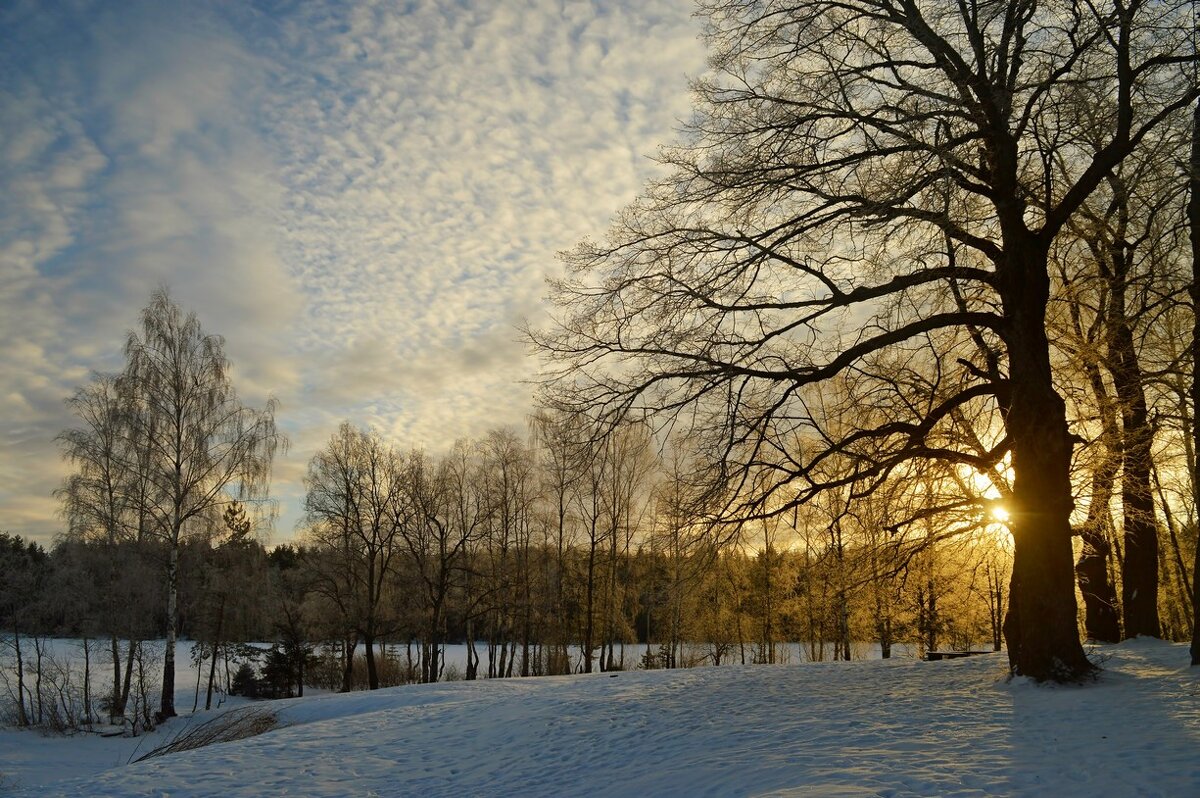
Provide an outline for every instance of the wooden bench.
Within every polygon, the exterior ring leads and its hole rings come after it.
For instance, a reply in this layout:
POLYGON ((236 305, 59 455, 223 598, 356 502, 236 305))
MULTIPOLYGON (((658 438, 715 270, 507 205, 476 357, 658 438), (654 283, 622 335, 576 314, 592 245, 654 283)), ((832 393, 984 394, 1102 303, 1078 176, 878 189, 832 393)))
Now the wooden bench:
POLYGON ((972 656, 995 653, 991 651, 930 651, 925 654, 925 661, 939 661, 945 659, 954 659, 972 656))

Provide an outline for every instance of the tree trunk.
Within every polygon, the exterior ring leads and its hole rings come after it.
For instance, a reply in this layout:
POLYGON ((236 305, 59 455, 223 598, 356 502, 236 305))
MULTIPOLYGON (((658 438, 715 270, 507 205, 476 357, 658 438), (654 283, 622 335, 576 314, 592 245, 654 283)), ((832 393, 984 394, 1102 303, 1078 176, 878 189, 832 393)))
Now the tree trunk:
POLYGON ((438 681, 440 667, 439 662, 441 641, 440 636, 440 617, 441 613, 440 605, 434 611, 434 617, 430 625, 428 636, 428 643, 429 647, 428 660, 423 677, 425 683, 433 683, 438 681))
POLYGON ((14 628, 14 643, 17 671, 17 702, 18 726, 25 727, 30 725, 30 719, 25 706, 24 665, 19 628, 14 628))
POLYGON ((222 595, 219 606, 215 637, 212 644, 210 670, 208 678, 205 711, 211 710, 212 695, 216 671, 217 656, 221 643, 223 620, 226 597, 222 595))
POLYGON ((132 686, 132 676, 135 662, 138 658, 137 653, 141 642, 130 638, 128 642, 124 680, 121 691, 120 704, 121 711, 120 720, 124 720, 125 711, 128 706, 129 697, 132 686))
POLYGON ((1112 259, 1113 272, 1109 281, 1111 291, 1107 315, 1110 371, 1119 403, 1122 426, 1122 494, 1125 554, 1122 576, 1122 599, 1125 639, 1142 635, 1156 637, 1162 635, 1158 611, 1159 549, 1151 481, 1153 431, 1150 423, 1141 370, 1126 309, 1126 286, 1131 256, 1127 247, 1118 243, 1112 259))
MULTIPOLYGON (((1092 470, 1091 495, 1087 517, 1080 531, 1083 544, 1080 556, 1075 565, 1076 578, 1084 603, 1086 637, 1097 642, 1114 643, 1120 640, 1120 623, 1116 592, 1109 574, 1109 559, 1113 549, 1109 541, 1111 497, 1121 464, 1121 437, 1112 400, 1105 386, 1097 359, 1089 354, 1083 358, 1083 367, 1095 401, 1101 424, 1101 441, 1103 448, 1099 461, 1092 470)), ((1078 337, 1083 341, 1084 335, 1077 306, 1072 305, 1071 314, 1078 337)))
MULTIPOLYGON (((1193 442, 1192 451, 1198 455, 1194 458, 1192 480, 1194 506, 1200 507, 1200 422, 1200 372, 1200 100, 1194 110, 1190 160, 1189 185, 1189 199, 1187 210, 1192 259, 1192 278, 1189 289, 1193 315, 1193 338, 1191 344, 1192 379, 1190 386, 1190 395, 1194 422, 1192 428, 1193 442)), ((1191 665, 1200 665, 1200 543, 1197 543, 1193 564, 1192 589, 1193 635, 1190 650, 1191 665)))
POLYGON ((178 616, 178 588, 179 550, 177 542, 170 546, 167 569, 167 634, 164 658, 160 709, 157 715, 158 723, 176 716, 175 703, 175 664, 178 616))
POLYGON ((84 723, 90 727, 92 724, 92 702, 91 695, 90 642, 88 638, 84 636, 83 641, 84 663, 83 698, 84 723))
POLYGON ((585 625, 583 646, 584 672, 590 674, 593 670, 594 633, 594 594, 595 572, 595 559, 597 542, 594 531, 591 537, 587 565, 586 593, 585 606, 585 625))
POLYGON ((39 726, 42 724, 44 715, 44 701, 42 688, 43 666, 43 643, 41 638, 35 635, 33 639, 35 658, 35 684, 36 706, 36 719, 39 726))
MULTIPOLYGON (((1162 487, 1157 468, 1153 467, 1152 473, 1156 494, 1163 513, 1171 549, 1172 561, 1180 588, 1178 602, 1173 601, 1171 605, 1183 604, 1176 610, 1184 614, 1181 627, 1189 638, 1194 632, 1192 626, 1193 620, 1189 608, 1192 592, 1191 580, 1185 562, 1174 517, 1162 487)), ((1174 637, 1176 641, 1184 637, 1174 637)), ((1164 567, 1164 572, 1170 570, 1164 567)))
POLYGON ((118 724, 124 716, 124 706, 122 690, 122 669, 118 638, 114 633, 110 638, 110 650, 113 666, 113 683, 109 709, 109 721, 112 726, 118 724))
POLYGON ((379 688, 379 681, 374 651, 374 637, 370 635, 364 635, 363 639, 365 650, 368 684, 368 690, 375 690, 379 688))
POLYGON ((1111 553, 1111 547, 1099 526, 1086 523, 1081 534, 1084 549, 1074 567, 1085 608, 1085 633, 1088 639, 1105 643, 1114 643, 1120 640, 1120 626, 1116 603, 1116 592, 1108 577, 1108 560, 1111 553))
POLYGON ((473 621, 469 616, 466 622, 467 652, 467 661, 465 679, 469 681, 477 679, 479 657, 476 651, 473 630, 473 621))
POLYGON ((352 690, 353 684, 353 674, 354 656, 357 645, 357 639, 352 638, 344 641, 343 645, 344 659, 342 677, 342 681, 340 692, 348 693, 352 690))
POLYGON ((993 650, 997 652, 1002 651, 1003 635, 1003 625, 1005 609, 1004 588, 1004 581, 1001 570, 997 569, 994 564, 996 560, 992 559, 985 565, 988 584, 989 621, 991 630, 993 650))
POLYGON ((1045 320, 1049 289, 1045 246, 1018 239, 1012 228, 1023 227, 1023 221, 1010 222, 1006 243, 1010 254, 1002 287, 1012 400, 1005 423, 1012 442, 1014 481, 1011 531, 1015 542, 1009 613, 1004 626, 1011 672, 1038 680, 1077 681, 1095 669, 1086 658, 1078 634, 1070 516, 1073 508, 1070 474, 1072 443, 1066 420, 1065 404, 1053 387, 1045 320))

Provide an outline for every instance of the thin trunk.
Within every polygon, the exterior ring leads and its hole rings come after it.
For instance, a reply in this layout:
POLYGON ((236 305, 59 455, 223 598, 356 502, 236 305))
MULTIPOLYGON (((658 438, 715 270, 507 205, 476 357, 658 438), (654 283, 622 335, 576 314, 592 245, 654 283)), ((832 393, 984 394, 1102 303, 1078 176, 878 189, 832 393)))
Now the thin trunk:
POLYGON ((479 657, 476 651, 473 630, 473 619, 468 618, 466 624, 466 631, 468 651, 467 656, 466 680, 476 680, 478 671, 479 657))
MULTIPOLYGON (((1115 643, 1121 640, 1116 591, 1109 576, 1109 562, 1112 550, 1109 540, 1111 499, 1121 463, 1121 439, 1114 408, 1095 358, 1086 355, 1083 365, 1101 421, 1101 441, 1103 448, 1099 461, 1092 470, 1090 503, 1087 517, 1079 531, 1083 542, 1080 556, 1075 565, 1075 574, 1084 603, 1086 637, 1097 642, 1115 643)), ((1077 304, 1072 303, 1071 314, 1077 337, 1084 341, 1090 337, 1084 335, 1077 304)))
POLYGON ((583 646, 584 668, 584 673, 591 673, 593 669, 594 623, 594 602, 595 558, 597 541, 593 530, 590 543, 587 565, 584 642, 583 646))
POLYGON ((83 638, 83 646, 85 663, 83 688, 84 714, 84 723, 91 726, 92 706, 90 686, 91 681, 90 664, 90 647, 88 638, 83 638))
POLYGON ((1004 606, 1004 585, 999 573, 995 572, 990 563, 986 565, 989 588, 989 613, 992 636, 993 650, 998 652, 1002 649, 1004 606))
POLYGON ((35 684, 36 706, 36 717, 39 727, 42 723, 44 714, 44 702, 42 690, 43 660, 43 644, 40 638, 36 636, 33 638, 35 657, 35 684))
POLYGON ((355 651, 357 646, 357 638, 347 638, 343 643, 343 652, 344 658, 342 676, 342 681, 340 692, 347 693, 351 691, 353 686, 353 671, 355 651))
POLYGON ((217 655, 222 642, 222 632, 224 612, 226 597, 222 595, 219 606, 215 637, 212 644, 210 668, 208 678, 205 711, 211 710, 213 688, 216 672, 217 655))
POLYGON ((137 651, 141 642, 130 638, 128 642, 128 647, 124 677, 124 682, 121 691, 120 707, 121 711, 120 719, 123 720, 126 708, 128 707, 128 702, 132 685, 132 677, 137 651))
POLYGON ((1153 433, 1143 386, 1143 377, 1126 311, 1125 291, 1130 255, 1125 247, 1115 255, 1108 315, 1109 319, 1109 353, 1110 369, 1119 402, 1122 425, 1122 494, 1125 559, 1122 574, 1122 601, 1125 639, 1141 635, 1155 637, 1162 635, 1158 613, 1159 555, 1158 535, 1151 484, 1151 474, 1153 433))
POLYGON ((767 541, 762 555, 764 602, 763 635, 759 658, 762 663, 774 664, 773 629, 773 612, 770 553, 770 541, 767 541))
POLYGON ((195 685, 194 690, 194 698, 192 712, 195 713, 198 708, 200 687, 202 682, 202 668, 204 660, 204 651, 202 647, 200 651, 200 658, 197 664, 195 685))
POLYGON ((14 628, 14 645, 17 669, 17 700, 18 726, 26 727, 30 725, 30 719, 25 706, 25 696, 24 667, 19 628, 14 628))
POLYGON ((158 723, 176 716, 175 703, 175 663, 177 638, 179 549, 177 540, 170 548, 167 569, 167 637, 164 658, 160 710, 157 714, 158 723))
MULTIPOLYGON (((1193 422, 1192 433, 1193 470, 1192 474, 1193 506, 1200 509, 1200 423, 1196 423, 1200 416, 1200 321, 1200 100, 1194 110, 1189 173, 1189 199, 1187 210, 1192 260, 1192 278, 1189 288, 1193 317, 1193 336, 1190 350, 1192 370, 1190 389, 1193 422)), ((1192 594, 1193 634, 1190 649, 1190 660, 1192 665, 1200 665, 1200 541, 1194 553, 1192 580, 1192 594)))
POLYGON ((122 669, 118 638, 114 633, 110 638, 110 650, 113 666, 113 683, 109 709, 109 721, 111 725, 116 725, 124 715, 124 703, 122 699, 122 669))
POLYGON ((374 637, 369 634, 364 634, 363 639, 366 661, 368 684, 368 690, 375 690, 379 688, 379 681, 374 652, 374 637))
MULTIPOLYGON (((1167 499, 1160 480, 1157 467, 1153 467, 1152 475, 1159 501, 1162 508, 1171 546, 1172 562, 1176 573, 1176 577, 1181 587, 1181 599, 1185 605, 1189 603, 1192 592, 1191 580, 1185 564, 1182 550, 1173 513, 1167 499)), ((1189 637, 1193 634, 1191 613, 1185 610, 1184 626, 1189 637)))

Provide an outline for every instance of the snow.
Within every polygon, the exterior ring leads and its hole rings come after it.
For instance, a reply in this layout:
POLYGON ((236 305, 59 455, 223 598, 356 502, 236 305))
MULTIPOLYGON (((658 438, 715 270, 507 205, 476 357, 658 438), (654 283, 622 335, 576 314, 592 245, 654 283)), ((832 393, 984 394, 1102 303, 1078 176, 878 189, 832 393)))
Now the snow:
MULTIPOLYGON (((1106 668, 1100 681, 1083 687, 1047 687, 1005 678, 1004 654, 930 663, 908 660, 708 668, 437 684, 258 704, 277 710, 284 727, 258 736, 29 788, 17 795, 81 796, 440 795, 931 795, 1178 796, 1200 794, 1200 669, 1188 669, 1186 647, 1157 641, 1139 640, 1096 649, 1106 668)), ((52 740, 11 732, 0 735, 0 769, 11 781, 30 775, 38 759, 53 776, 55 758, 106 766, 103 741, 92 737, 52 740)))

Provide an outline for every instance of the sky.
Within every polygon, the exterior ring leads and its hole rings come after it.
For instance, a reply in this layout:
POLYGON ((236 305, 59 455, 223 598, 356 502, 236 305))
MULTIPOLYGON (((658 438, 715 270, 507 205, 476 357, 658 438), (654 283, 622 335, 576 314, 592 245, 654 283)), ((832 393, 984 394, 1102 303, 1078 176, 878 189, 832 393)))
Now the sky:
POLYGON ((375 427, 399 446, 441 450, 500 425, 523 426, 538 365, 522 342, 516 325, 542 320, 546 278, 561 270, 555 254, 584 238, 602 236, 613 214, 633 199, 657 168, 651 156, 674 139, 691 106, 688 80, 704 73, 704 52, 691 0, 403 0, 372 2, 175 0, 5 0, 0 9, 0 528, 48 544, 64 526, 52 493, 67 472, 54 437, 74 422, 63 401, 95 371, 120 370, 122 345, 155 287, 166 286, 179 306, 196 312, 206 331, 224 336, 240 398, 257 407, 273 396, 291 449, 275 463, 272 491, 281 509, 271 540, 289 540, 300 517, 305 466, 343 420, 375 427))

